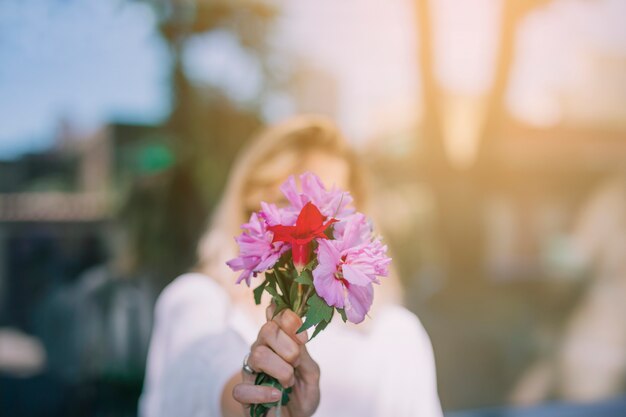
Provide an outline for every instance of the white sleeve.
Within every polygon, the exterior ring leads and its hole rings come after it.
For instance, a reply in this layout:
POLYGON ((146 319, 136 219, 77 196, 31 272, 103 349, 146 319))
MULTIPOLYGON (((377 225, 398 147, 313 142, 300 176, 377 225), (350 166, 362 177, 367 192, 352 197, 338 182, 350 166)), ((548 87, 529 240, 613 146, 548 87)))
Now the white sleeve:
MULTIPOLYGON (((227 320, 230 308, 229 296, 219 284, 203 274, 186 274, 176 279, 164 289, 157 301, 153 328, 147 360, 144 388, 140 401, 139 410, 141 417, 151 417, 168 416, 162 408, 163 403, 171 404, 167 398, 188 396, 194 389, 198 372, 207 372, 215 375, 219 374, 219 363, 211 363, 222 359, 221 352, 239 352, 243 343, 245 353, 245 343, 227 327, 227 320), (189 371, 187 364, 195 361, 203 361, 206 365, 193 371, 193 377, 184 378, 180 372, 173 374, 172 370, 182 366, 189 371), (194 358, 188 355, 201 354, 205 350, 197 345, 203 342, 206 349, 214 354, 210 357, 194 358), (172 383, 174 377, 179 381, 178 385, 172 383)), ((203 395, 205 406, 213 404, 218 407, 222 388, 212 387, 204 387, 210 391, 203 395)), ((203 415, 219 417, 214 411, 203 410, 203 415)), ((227 361, 223 364, 231 372, 233 365, 227 361)), ((183 414, 176 412, 175 416, 195 415, 197 414, 183 414)), ((191 402, 187 407, 195 407, 191 402)), ((240 354, 238 363, 244 355, 240 354)))
POLYGON ((435 364, 433 350, 428 335, 418 319, 414 314, 401 307, 391 307, 381 312, 375 331, 379 333, 376 338, 379 344, 378 349, 380 361, 377 370, 380 383, 376 390, 376 416, 381 417, 393 416, 398 417, 443 417, 437 390, 435 364))
POLYGON ((221 417, 221 398, 223 389, 229 379, 241 369, 243 356, 247 353, 249 348, 239 334, 232 330, 225 331, 204 337, 192 345, 179 356, 166 371, 160 387, 161 391, 158 404, 158 417, 221 417))

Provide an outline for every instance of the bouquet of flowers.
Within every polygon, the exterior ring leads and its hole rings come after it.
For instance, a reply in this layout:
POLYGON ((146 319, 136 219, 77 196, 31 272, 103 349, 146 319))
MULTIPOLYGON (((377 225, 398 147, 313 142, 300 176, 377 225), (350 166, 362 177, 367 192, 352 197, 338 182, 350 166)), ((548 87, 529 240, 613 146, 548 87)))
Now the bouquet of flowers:
MULTIPOLYGON (((288 308, 305 319, 298 333, 314 327, 311 339, 320 333, 331 321, 335 311, 346 321, 361 323, 370 309, 373 299, 373 284, 380 284, 378 277, 387 276, 390 259, 386 254, 387 248, 373 232, 372 226, 365 215, 351 207, 352 199, 349 193, 333 188, 328 191, 317 176, 311 173, 300 175, 301 191, 292 175, 280 188, 290 204, 282 207, 262 202, 260 211, 252 214, 248 222, 242 225, 243 233, 235 239, 239 247, 239 257, 226 262, 233 271, 241 271, 236 283, 244 281, 250 286, 252 279, 264 272, 264 280, 253 290, 255 302, 260 304, 263 291, 270 294, 276 306, 274 315, 288 308)), ((288 404, 290 389, 285 390, 275 378, 263 373, 258 373, 255 384, 272 386, 284 392, 280 403, 256 404, 249 409, 251 417, 264 416, 272 406, 288 404)))

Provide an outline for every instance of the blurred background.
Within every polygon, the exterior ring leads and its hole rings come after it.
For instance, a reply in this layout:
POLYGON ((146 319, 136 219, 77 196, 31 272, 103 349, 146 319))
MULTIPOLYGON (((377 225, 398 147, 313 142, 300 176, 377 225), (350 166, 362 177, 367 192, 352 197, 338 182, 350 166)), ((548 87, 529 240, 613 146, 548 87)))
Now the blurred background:
POLYGON ((0 414, 22 416, 134 416, 142 383, 154 301, 162 287, 194 264, 196 243, 218 198, 236 152, 262 126, 301 112, 326 114, 337 120, 370 170, 380 226, 391 247, 405 286, 407 307, 418 314, 431 337, 437 361, 439 392, 445 412, 489 408, 530 410, 537 415, 626 415, 626 24, 626 2, 619 0, 340 0, 52 0, 44 1, 2 0, 0 12, 0 414))

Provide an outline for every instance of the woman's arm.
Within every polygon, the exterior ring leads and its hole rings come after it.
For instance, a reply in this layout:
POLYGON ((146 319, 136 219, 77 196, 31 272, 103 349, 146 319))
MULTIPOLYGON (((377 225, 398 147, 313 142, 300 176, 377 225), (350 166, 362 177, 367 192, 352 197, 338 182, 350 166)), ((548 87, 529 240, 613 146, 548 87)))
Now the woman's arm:
POLYGON ((220 410, 221 389, 228 379, 240 369, 242 356, 249 350, 246 344, 236 332, 228 327, 227 320, 230 308, 230 300, 223 288, 209 277, 201 274, 185 274, 175 280, 162 291, 155 308, 155 318, 148 356, 143 393, 140 402, 139 413, 140 417, 149 417, 197 415, 193 410, 214 408, 203 413, 203 417, 221 417, 220 410), (217 379, 221 379, 221 386, 216 387, 217 379), (190 413, 182 412, 188 408, 190 413), (187 398, 184 405, 182 398, 187 398))
POLYGON ((246 414, 244 412, 242 409, 242 404, 239 403, 234 399, 233 394, 234 387, 238 384, 242 383, 242 377, 240 373, 236 373, 228 380, 222 392, 221 399, 221 403, 222 417, 240 417, 246 414))
MULTIPOLYGON (((156 389, 157 396, 156 411, 151 417, 220 417, 224 415, 221 406, 221 401, 225 388, 234 375, 241 369, 242 359, 250 348, 234 330, 227 330, 201 338, 171 362, 163 376, 161 383, 156 389)), ((243 415, 239 406, 240 413, 235 415, 239 417, 243 415)))

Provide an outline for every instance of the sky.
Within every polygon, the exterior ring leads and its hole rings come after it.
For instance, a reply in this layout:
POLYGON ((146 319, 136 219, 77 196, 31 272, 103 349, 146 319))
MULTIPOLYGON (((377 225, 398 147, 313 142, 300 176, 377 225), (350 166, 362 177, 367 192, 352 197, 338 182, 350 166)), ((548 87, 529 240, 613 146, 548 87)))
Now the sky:
POLYGON ((0 4, 0 114, 2 118, 0 129, 0 158, 4 159, 49 146, 60 119, 69 119, 80 128, 88 130, 98 126, 115 117, 149 123, 163 119, 168 114, 167 65, 167 50, 155 32, 155 19, 149 7, 141 3, 128 3, 116 0, 93 0, 39 1, 3 0, 0 4))
MULTIPOLYGON (((143 2, 119 0, 58 0, 40 1, 2 0, 0 10, 0 160, 49 146, 60 120, 69 119, 76 127, 90 130, 112 120, 131 120, 138 123, 157 123, 165 119, 170 109, 168 84, 169 60, 166 46, 157 34, 154 12, 143 2)), ((301 57, 337 81, 336 118, 350 137, 365 138, 385 123, 407 124, 420 113, 417 43, 412 0, 345 0, 291 0, 283 3, 284 9, 275 31, 275 48, 291 57, 301 57)), ((626 70, 626 24, 626 0, 556 0, 529 15, 518 30, 518 52, 506 101, 510 112, 523 121, 540 126, 549 126, 570 120, 623 124, 626 119, 626 70)), ((434 0, 433 5, 437 78, 445 89, 469 97, 480 97, 490 87, 502 0, 434 0)), ((262 87, 257 64, 226 31, 195 37, 184 49, 185 70, 192 79, 218 84, 237 102, 245 103, 255 97, 262 87)), ((288 99, 266 104, 269 119, 278 118, 295 111, 288 99)))

